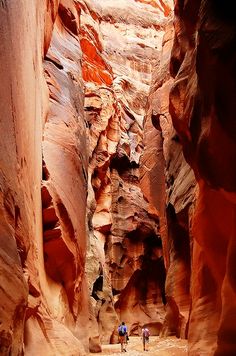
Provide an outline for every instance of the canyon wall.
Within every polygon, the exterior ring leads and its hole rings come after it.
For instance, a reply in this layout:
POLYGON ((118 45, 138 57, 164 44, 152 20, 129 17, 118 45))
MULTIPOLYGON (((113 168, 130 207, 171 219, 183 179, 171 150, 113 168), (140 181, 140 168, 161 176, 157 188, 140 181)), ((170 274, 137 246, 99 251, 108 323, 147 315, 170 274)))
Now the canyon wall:
POLYGON ((1 90, 1 168, 1 300, 0 355, 17 355, 21 354, 38 355, 44 353, 48 355, 63 355, 84 354, 84 346, 88 351, 88 338, 86 328, 89 314, 84 269, 86 250, 86 203, 87 165, 85 126, 83 119, 83 91, 79 59, 81 55, 80 44, 73 31, 74 17, 78 19, 77 10, 73 2, 55 1, 30 2, 18 1, 0 1, 0 16, 1 48, 0 52, 1 90))
POLYGON ((101 343, 117 342, 117 324, 122 320, 126 321, 131 334, 137 335, 143 325, 148 325, 153 335, 188 337, 190 355, 234 355, 236 351, 234 339, 236 306, 234 268, 235 248, 235 169, 233 163, 236 156, 235 109, 235 21, 233 9, 213 0, 176 1, 174 28, 172 22, 171 1, 134 0, 130 1, 60 0, 31 2, 0 0, 0 91, 0 126, 2 134, 0 145, 0 259, 0 354, 5 355, 82 355, 89 351, 101 351, 101 343))
POLYGON ((104 1, 102 5, 95 1, 46 1, 31 3, 0 1, 1 31, 1 130, 6 133, 1 142, 1 324, 0 328, 1 354, 56 355, 83 354, 89 350, 101 351, 101 342, 113 342, 117 340, 116 329, 120 319, 126 319, 131 333, 137 333, 140 326, 148 323, 155 333, 159 333, 164 317, 164 311, 157 311, 163 307, 165 277, 160 230, 159 213, 154 205, 148 203, 140 187, 139 176, 140 157, 143 151, 143 138, 142 125, 153 68, 159 59, 162 39, 170 10, 170 2, 132 1, 126 9, 124 1, 118 4, 104 1))
POLYGON ((140 185, 140 161, 143 150, 143 119, 146 112, 147 99, 154 66, 159 62, 162 39, 171 9, 167 2, 154 5, 148 2, 120 2, 104 1, 100 4, 95 1, 85 1, 82 6, 80 35, 83 54, 82 67, 85 84, 85 109, 89 141, 89 182, 88 211, 90 243, 87 268, 90 277, 92 314, 90 329, 95 333, 91 340, 94 346, 100 332, 102 342, 117 342, 116 330, 119 320, 125 320, 131 334, 137 334, 143 325, 148 324, 154 334, 159 334, 164 318, 165 312, 163 308, 165 270, 162 255, 162 245, 160 233, 159 214, 155 206, 147 202, 140 185), (93 259, 94 254, 99 255, 100 261, 93 259))
POLYGON ((39 294, 39 274, 43 254, 41 236, 42 232, 41 207, 41 149, 42 117, 46 115, 45 85, 42 68, 42 54, 44 39, 44 14, 46 10, 44 2, 0 1, 0 71, 1 79, 0 86, 1 98, 0 102, 1 114, 0 124, 2 136, 0 145, 1 159, 0 193, 1 205, 0 212, 1 220, 0 228, 1 232, 0 245, 1 266, 0 281, 1 286, 0 293, 1 306, 0 311, 0 355, 18 355, 23 353, 23 332, 26 315, 26 305, 33 309, 39 294), (38 29, 31 32, 30 28, 38 29))
POLYGON ((174 82, 170 94, 170 110, 174 126, 183 145, 185 157, 193 169, 198 183, 198 195, 192 225, 193 243, 191 289, 192 300, 188 339, 190 355, 234 355, 236 351, 235 338, 235 262, 235 193, 236 171, 233 163, 236 157, 235 104, 236 87, 235 76, 235 14, 231 3, 226 4, 219 1, 201 1, 176 1, 175 10, 175 36, 171 61, 171 73, 174 78, 174 82))
POLYGON ((190 306, 190 284, 191 268, 190 233, 192 205, 195 198, 196 185, 193 171, 184 159, 180 139, 173 126, 169 110, 169 95, 173 80, 170 74, 169 66, 174 37, 173 21, 169 20, 163 40, 160 62, 154 68, 151 89, 149 95, 147 112, 144 125, 144 151, 141 168, 142 174, 141 185, 148 202, 157 208, 160 218, 160 233, 162 240, 164 261, 167 272, 165 287, 165 316, 161 332, 161 336, 175 335, 183 338, 187 337, 190 306))
POLYGON ((73 354, 80 346, 80 352, 83 353, 83 345, 88 352, 88 331, 89 309, 87 282, 85 275, 85 268, 87 241, 87 231, 86 216, 88 153, 83 106, 84 99, 81 62, 82 54, 79 38, 79 22, 80 8, 76 2, 61 0, 59 4, 50 42, 49 47, 44 59, 44 73, 49 92, 49 106, 46 119, 43 126, 42 154, 43 158, 42 199, 44 264, 48 286, 42 289, 46 297, 51 319, 57 321, 57 327, 53 327, 53 333, 67 333, 71 350, 69 351, 67 346, 63 352, 59 348, 58 352, 73 354))
POLYGON ((175 1, 174 39, 173 45, 172 24, 168 27, 164 38, 161 61, 153 74, 153 80, 144 128, 144 144, 145 148, 142 160, 142 185, 145 197, 160 210, 161 233, 163 245, 163 252, 167 274, 165 287, 166 313, 161 335, 175 335, 189 338, 189 353, 193 355, 235 355, 234 335, 235 293, 233 270, 235 227, 235 170, 232 165, 235 157, 235 79, 235 17, 218 2, 209 1, 187 2, 175 1), (165 198, 167 209, 163 210, 165 198), (158 156, 158 160, 149 158, 158 156), (165 196, 165 180, 167 191, 165 196), (170 104, 168 98, 170 92, 170 104))

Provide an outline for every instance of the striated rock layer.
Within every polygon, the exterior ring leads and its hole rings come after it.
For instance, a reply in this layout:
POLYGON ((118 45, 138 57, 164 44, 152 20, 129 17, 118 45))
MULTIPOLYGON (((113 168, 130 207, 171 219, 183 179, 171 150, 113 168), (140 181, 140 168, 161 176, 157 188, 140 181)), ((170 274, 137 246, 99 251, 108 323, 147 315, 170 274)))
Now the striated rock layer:
POLYGON ((151 91, 149 97, 149 105, 144 126, 144 153, 142 159, 142 177, 141 184, 149 203, 154 205, 160 214, 161 233, 163 245, 163 252, 167 274, 165 286, 166 312, 164 323, 161 332, 161 336, 174 335, 185 338, 188 333, 188 323, 191 300, 190 295, 191 260, 191 238, 190 234, 192 213, 196 192, 196 183, 192 169, 185 161, 179 136, 173 126, 169 112, 169 95, 173 82, 169 69, 170 59, 174 36, 173 21, 169 21, 163 40, 160 63, 154 69, 151 91))
POLYGON ((41 204, 41 195, 40 191, 41 179, 41 149, 42 119, 46 113, 46 88, 42 68, 42 50, 44 46, 44 17, 47 12, 45 2, 22 2, 0 1, 0 31, 1 35, 0 48, 0 88, 1 98, 0 102, 1 114, 0 127, 1 133, 0 153, 0 243, 0 301, 0 355, 19 355, 23 353, 23 342, 27 304, 31 309, 36 306, 39 295, 39 281, 43 267, 41 204), (38 31, 28 31, 33 28, 38 31))
POLYGON ((188 336, 191 355, 235 355, 235 280, 234 276, 235 242, 235 169, 232 163, 236 155, 235 124, 235 17, 229 3, 227 11, 219 1, 203 0, 176 1, 174 30, 172 23, 171 1, 163 0, 98 1, 94 0, 46 0, 33 2, 0 0, 0 81, 1 96, 0 189, 0 351, 1 355, 78 355, 101 350, 101 343, 117 342, 117 326, 121 319, 127 322, 131 334, 137 334, 142 326, 148 325, 152 334, 188 336))
POLYGON ((85 124, 83 120, 83 91, 80 65, 78 59, 81 54, 79 41, 73 32, 74 18, 78 19, 78 10, 74 2, 45 1, 30 3, 23 2, 1 1, 0 6, 0 20, 1 43, 0 57, 1 87, 1 130, 4 134, 1 143, 1 274, 0 351, 1 355, 18 355, 24 353, 30 355, 63 355, 84 354, 84 348, 88 350, 88 333, 85 326, 88 322, 88 298, 84 271, 86 248, 86 225, 85 212, 86 208, 87 160, 86 155, 85 124), (43 73, 43 58, 45 58, 45 77, 43 73))
POLYGON ((193 219, 192 230, 193 242, 191 290, 192 300, 191 313, 189 323, 189 335, 190 355, 234 355, 236 351, 235 338, 235 271, 235 211, 236 171, 233 163, 236 157, 235 104, 236 87, 235 76, 235 38, 236 34, 235 21, 235 14, 230 2, 227 6, 222 1, 176 1, 175 10, 175 38, 172 51, 171 66, 171 74, 175 78, 170 95, 170 110, 175 128, 183 145, 185 157, 194 170, 198 183, 199 190, 193 219))
POLYGON ((162 255, 159 212, 147 202, 140 186, 139 175, 140 157, 143 151, 143 137, 142 126, 153 67, 160 55, 161 43, 170 9, 169 2, 132 1, 126 6, 127 2, 63 0, 44 1, 32 3, 0 1, 1 57, 1 128, 4 133, 1 145, 1 312, 0 336, 1 354, 52 355, 78 355, 90 351, 101 351, 101 342, 116 342, 116 329, 120 318, 125 318, 132 333, 137 333, 140 326, 147 324, 158 334, 165 314, 162 309, 164 297, 165 270, 162 255))
MULTIPOLYGON (((42 202, 43 214, 43 238, 45 270, 49 287, 45 292, 48 304, 50 308, 51 317, 61 324, 76 341, 73 346, 79 347, 81 341, 88 351, 88 332, 87 327, 89 315, 87 287, 84 271, 85 265, 87 239, 86 234, 86 206, 87 184, 87 169, 88 163, 86 133, 83 111, 83 88, 82 73, 80 61, 82 54, 78 37, 79 19, 79 9, 74 1, 60 1, 57 16, 54 23, 51 41, 44 62, 44 70, 49 92, 49 107, 43 130, 42 152, 43 156, 42 202)), ((79 350, 83 351, 82 344, 79 350)))
POLYGON ((130 332, 135 334, 140 331, 140 326, 149 325, 153 333, 159 334, 164 318, 163 301, 164 297, 165 270, 162 255, 162 245, 160 233, 159 214, 155 207, 148 204, 140 186, 140 158, 143 151, 143 122, 153 69, 160 56, 162 39, 167 21, 168 3, 156 7, 145 3, 104 1, 100 3, 96 1, 85 1, 82 6, 80 36, 83 53, 82 64, 83 77, 85 81, 85 108, 89 139, 89 182, 91 176, 91 186, 89 190, 88 209, 90 243, 89 262, 95 253, 101 258, 99 263, 93 260, 93 267, 87 263, 87 270, 93 284, 91 303, 93 305, 91 321, 91 348, 95 347, 99 329, 102 342, 117 341, 116 331, 119 320, 123 319, 127 322, 130 332))

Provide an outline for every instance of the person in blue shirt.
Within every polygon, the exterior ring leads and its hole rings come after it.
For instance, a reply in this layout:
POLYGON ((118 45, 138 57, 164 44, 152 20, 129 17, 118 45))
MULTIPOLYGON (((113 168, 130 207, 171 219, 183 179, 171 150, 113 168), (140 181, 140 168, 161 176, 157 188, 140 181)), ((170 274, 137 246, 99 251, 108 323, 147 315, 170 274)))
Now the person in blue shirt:
POLYGON ((122 322, 120 326, 118 328, 119 341, 121 345, 121 352, 126 352, 125 344, 127 344, 127 340, 128 330, 127 325, 126 327, 125 322, 122 322))

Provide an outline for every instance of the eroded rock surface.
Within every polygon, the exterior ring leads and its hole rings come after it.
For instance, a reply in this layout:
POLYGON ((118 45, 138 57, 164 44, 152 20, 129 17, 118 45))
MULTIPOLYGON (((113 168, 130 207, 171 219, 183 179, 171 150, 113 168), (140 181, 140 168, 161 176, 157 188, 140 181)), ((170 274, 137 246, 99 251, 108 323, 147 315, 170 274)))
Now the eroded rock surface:
POLYGON ((235 113, 235 38, 236 34, 235 23, 235 15, 231 7, 217 1, 188 1, 185 7, 183 2, 177 0, 175 10, 175 39, 172 53, 171 72, 175 79, 170 96, 170 108, 173 122, 184 148, 185 157, 193 168, 199 185, 199 192, 193 219, 192 234, 194 239, 192 269, 192 308, 189 325, 189 332, 190 354, 195 355, 205 354, 212 355, 232 355, 236 352, 234 339, 235 327, 234 317, 235 313, 235 281, 234 277, 235 241, 235 168, 232 164, 236 156, 235 113))
MULTIPOLYGON (((158 211, 146 201, 140 186, 140 158, 143 151, 143 122, 154 65, 159 61, 162 39, 167 22, 169 4, 161 2, 157 7, 148 2, 120 2, 104 1, 100 3, 93 1, 85 1, 82 8, 80 33, 83 52, 82 69, 86 83, 85 100, 85 108, 89 137, 89 173, 92 185, 89 193, 90 247, 102 258, 99 265, 94 263, 95 272, 93 278, 94 285, 92 298, 97 300, 92 302, 100 311, 98 316, 92 318, 94 323, 97 318, 103 342, 116 341, 115 335, 118 322, 117 313, 120 320, 125 319, 131 332, 137 334, 141 325, 149 324, 155 334, 159 334, 165 315, 163 307, 165 276, 158 211), (102 309, 103 302, 109 305, 109 319, 107 306, 102 309)), ((89 272, 92 277, 91 266, 89 272)))
POLYGON ((85 283, 84 271, 86 242, 85 224, 86 190, 86 176, 81 173, 84 165, 86 173, 86 150, 80 158, 81 145, 84 151, 81 128, 85 127, 83 119, 82 82, 78 58, 81 52, 78 38, 74 40, 70 23, 78 11, 73 2, 45 1, 31 3, 2 1, 0 5, 1 56, 0 60, 1 82, 1 130, 4 134, 1 143, 1 296, 0 354, 5 355, 18 355, 23 353, 31 355, 61 355, 84 354, 84 348, 88 347, 87 331, 80 323, 87 325, 88 317, 88 307, 86 308, 87 289, 85 283), (43 72, 43 61, 44 55, 46 60, 46 75, 48 82, 47 86, 43 72), (67 198, 71 193, 75 195, 77 206, 67 198), (43 172, 43 186, 41 195, 42 170, 43 172), (42 138, 44 134, 43 153, 42 151, 42 138), (49 94, 51 101, 49 108, 49 94), (42 168, 42 154, 44 159, 42 168))
POLYGON ((23 340, 27 301, 30 303, 28 295, 37 298, 38 294, 36 290, 39 284, 39 277, 38 272, 42 250, 40 241, 41 231, 40 185, 41 181, 41 132, 42 118, 45 114, 44 99, 44 81, 41 61, 43 42, 43 31, 44 15, 46 11, 44 2, 39 3, 0 1, 0 8, 0 73, 1 77, 0 88, 1 98, 0 103, 1 113, 0 128, 1 132, 0 155, 1 166, 0 179, 0 305, 0 355, 18 355, 23 353, 23 340), (28 28, 37 28, 36 17, 39 22, 37 32, 30 32, 28 28))
POLYGON ((129 1, 62 0, 30 2, 2 0, 0 4, 0 52, 1 126, 0 227, 1 238, 0 245, 0 354, 5 355, 75 355, 101 351, 101 343, 117 342, 117 324, 123 318, 132 334, 137 334, 143 325, 148 325, 152 334, 188 336, 191 355, 218 355, 235 354, 235 284, 234 271, 235 249, 235 169, 233 164, 235 156, 235 20, 233 10, 217 1, 175 1, 175 30, 171 24, 172 1, 135 0, 129 1), (173 30, 175 34, 172 53, 173 30))
POLYGON ((26 354, 72 354, 89 350, 100 351, 100 342, 114 341, 119 317, 128 318, 127 310, 138 312, 136 317, 130 317, 129 327, 136 333, 138 325, 152 322, 155 332, 159 332, 161 319, 155 308, 163 303, 165 273, 162 255, 158 213, 150 208, 139 185, 139 165, 143 147, 142 123, 154 64, 158 61, 167 17, 170 12, 169 2, 131 1, 126 8, 126 3, 62 0, 46 1, 20 5, 7 1, 1 1, 0 7, 2 22, 1 63, 7 63, 7 71, 1 66, 2 80, 1 86, 5 92, 2 102, 2 129, 10 133, 2 141, 2 177, 1 183, 2 199, 1 209, 2 229, 5 240, 2 245, 4 278, 9 278, 9 283, 3 280, 3 305, 7 306, 5 321, 1 326, 1 341, 2 353, 19 354, 23 348, 26 354), (14 55, 7 61, 9 43, 14 55), (145 290, 137 295, 140 280, 145 290), (12 283, 18 286, 15 295, 12 283), (156 281, 153 271, 160 275, 156 281), (8 148, 9 139, 14 150, 8 148), (17 280, 11 281, 11 274, 17 280))
POLYGON ((178 135, 173 127, 169 111, 169 93, 174 80, 170 77, 169 66, 174 36, 174 28, 171 20, 166 28, 163 42, 160 63, 154 68, 151 91, 149 96, 148 109, 144 126, 144 153, 142 157, 142 174, 141 185, 148 202, 158 213, 160 217, 160 228, 163 246, 163 254, 167 273, 165 287, 165 318, 161 332, 161 336, 176 335, 183 338, 187 336, 187 325, 189 317, 190 301, 190 277, 191 271, 190 260, 190 238, 189 233, 191 214, 191 208, 195 195, 195 181, 193 171, 184 159, 182 149, 178 135))
MULTIPOLYGON (((57 321, 57 329, 62 324, 63 329, 75 339, 78 347, 80 340, 88 350, 87 329, 89 313, 87 290, 84 273, 87 243, 86 228, 87 169, 88 163, 86 129, 83 113, 83 88, 82 73, 80 61, 82 56, 78 34, 79 24, 79 8, 75 1, 60 1, 49 47, 44 62, 45 76, 49 90, 49 107, 43 130, 43 170, 42 193, 43 215, 43 240, 45 269, 48 285, 45 294, 50 309, 51 317, 57 321)), ((83 350, 82 343, 79 350, 83 350)))

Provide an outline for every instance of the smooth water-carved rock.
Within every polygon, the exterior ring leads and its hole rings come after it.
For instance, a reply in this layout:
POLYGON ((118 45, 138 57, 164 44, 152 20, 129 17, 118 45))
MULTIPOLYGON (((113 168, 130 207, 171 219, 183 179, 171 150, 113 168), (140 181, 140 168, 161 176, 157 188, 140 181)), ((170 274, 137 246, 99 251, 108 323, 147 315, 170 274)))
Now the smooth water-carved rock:
POLYGON ((219 355, 234 354, 236 349, 234 340, 235 326, 233 319, 235 312, 235 288, 233 263, 235 252, 235 170, 232 164, 236 155, 235 126, 235 78, 234 74, 235 70, 235 17, 231 8, 220 2, 206 1, 190 1, 184 8, 182 2, 178 1, 175 8, 176 19, 175 26, 175 40, 172 52, 171 68, 172 74, 175 78, 170 97, 170 106, 173 122, 184 148, 185 157, 193 168, 199 184, 199 192, 193 219, 192 233, 194 240, 193 248, 192 277, 192 308, 189 325, 189 332, 190 354, 196 355, 202 353, 219 355), (188 21, 191 17, 191 27, 188 21))
MULTIPOLYGON (((126 319, 129 328, 135 334, 143 324, 153 325, 153 332, 158 334, 164 318, 163 300, 164 294, 165 270, 162 255, 162 248, 159 233, 159 218, 157 210, 148 205, 140 187, 140 157, 143 151, 143 140, 142 124, 150 86, 153 66, 158 62, 161 46, 161 41, 167 21, 164 3, 156 7, 149 4, 131 3, 120 3, 108 1, 99 4, 94 1, 88 1, 82 6, 80 36, 84 53, 82 64, 84 78, 86 82, 85 103, 86 118, 89 131, 90 150, 89 169, 93 191, 89 193, 90 205, 93 212, 89 214, 91 229, 90 249, 99 249, 101 261, 99 269, 100 276, 96 275, 99 266, 94 265, 92 304, 101 309, 98 317, 93 318, 93 322, 97 319, 98 324, 103 325, 101 337, 104 342, 117 340, 115 336, 118 320, 116 313, 120 319, 126 319), (113 323, 106 326, 101 319, 106 320, 107 307, 102 308, 101 303, 110 298, 108 305, 113 323), (143 284, 144 291, 137 292, 140 280, 143 284), (145 277, 150 271, 150 278, 145 277), (157 281, 154 277, 158 273, 157 281), (106 79, 112 77, 112 81, 106 79)), ((93 271, 87 266, 92 276, 93 271)))
MULTIPOLYGON (((62 72, 64 67, 71 81, 78 79, 77 97, 71 93, 71 98, 81 109, 81 118, 83 111, 80 67, 76 64, 71 72, 72 61, 68 64, 63 56, 52 55, 48 48, 59 45, 63 52, 65 41, 68 46, 67 56, 72 60, 76 41, 78 50, 74 55, 77 63, 77 54, 80 50, 79 43, 66 30, 72 31, 69 20, 74 20, 77 11, 73 6, 67 7, 63 1, 45 1, 30 3, 4 1, 0 3, 1 31, 2 35, 1 44, 1 93, 5 93, 1 100, 1 130, 7 133, 1 141, 1 239, 1 258, 2 280, 0 341, 1 355, 17 355, 23 352, 30 355, 47 354, 64 354, 83 353, 83 347, 79 339, 83 341, 86 348, 86 328, 79 332, 74 317, 80 316, 80 321, 88 319, 85 312, 80 312, 81 299, 86 302, 87 292, 83 278, 79 280, 83 274, 85 259, 85 219, 86 193, 86 180, 79 157, 75 169, 75 177, 79 168, 80 173, 74 180, 81 178, 82 182, 65 184, 62 171, 58 172, 58 167, 62 168, 62 156, 66 154, 63 148, 63 154, 56 155, 54 138, 63 136, 68 123, 72 124, 71 132, 76 132, 77 114, 73 122, 63 116, 64 123, 61 127, 55 117, 60 118, 60 106, 58 101, 59 81, 63 92, 67 92, 68 82, 62 72), (55 131, 52 135, 50 154, 44 146, 45 165, 43 169, 43 178, 45 182, 42 192, 44 233, 42 227, 41 195, 42 163, 42 127, 46 121, 45 131, 47 131, 50 119, 48 115, 48 90, 43 72, 42 58, 45 56, 48 67, 53 71, 50 82, 48 70, 47 75, 51 98, 58 110, 54 115, 55 131), (81 245, 80 253, 76 245, 75 218, 77 214, 67 203, 56 185, 61 180, 63 188, 82 187, 84 207, 78 229, 84 232, 79 240, 81 245), (62 75, 56 80, 56 72, 62 75), (66 234, 68 245, 63 240, 66 234), (82 296, 78 303, 78 293, 82 296), (53 169, 49 163, 53 162, 53 169), (55 171, 60 174, 54 176, 55 171)), ((68 136, 64 137, 61 144, 67 143, 70 152, 72 141, 67 140, 68 136)), ((77 140, 77 135, 74 133, 70 136, 77 140)), ((75 151, 79 148, 75 142, 75 151)), ((79 156, 76 151, 74 158, 79 156)))
POLYGON ((171 50, 173 45, 174 31, 172 23, 170 20, 165 32, 160 63, 154 68, 152 84, 149 100, 149 106, 144 126, 144 153, 142 157, 141 180, 141 186, 152 209, 157 211, 160 217, 160 229, 163 246, 163 254, 167 273, 165 287, 165 317, 161 332, 161 336, 173 335, 187 337, 187 325, 189 317, 190 301, 190 245, 189 228, 191 216, 191 206, 195 195, 195 181, 193 173, 183 156, 181 144, 172 124, 169 112, 169 93, 174 80, 170 77, 169 66, 171 50))
POLYGON ((86 203, 87 181, 87 151, 86 128, 83 116, 83 94, 82 71, 78 60, 82 55, 78 36, 79 22, 79 16, 76 5, 72 2, 60 1, 57 18, 54 25, 51 42, 44 63, 45 75, 49 89, 50 103, 47 118, 45 122, 43 136, 43 148, 44 170, 42 194, 43 205, 44 251, 45 270, 49 284, 48 298, 52 292, 50 284, 58 291, 54 296, 54 305, 48 300, 51 310, 52 316, 57 324, 57 328, 68 328, 67 333, 83 341, 84 345, 88 348, 87 326, 89 316, 87 291, 85 287, 85 276, 84 272, 86 251, 86 203), (66 319, 65 324, 60 321, 66 319))
POLYGON ((1 77, 0 88, 1 97, 0 102, 1 113, 0 126, 1 133, 0 152, 0 279, 0 355, 18 355, 23 353, 24 325, 26 316, 27 300, 32 298, 36 302, 39 291, 39 271, 42 266, 41 262, 42 252, 40 241, 41 231, 40 187, 41 181, 41 132, 42 118, 46 113, 45 100, 46 96, 44 79, 42 73, 42 50, 44 46, 43 36, 44 30, 44 17, 47 12, 45 2, 22 2, 0 1, 0 31, 1 35, 0 54, 0 73, 1 77), (32 28, 38 31, 28 31, 32 28))
POLYGON ((1 262, 0 354, 29 355, 83 354, 89 351, 100 352, 102 343, 116 342, 119 319, 125 319, 132 334, 138 334, 140 326, 148 325, 152 334, 189 336, 191 354, 235 354, 235 280, 234 276, 235 244, 235 152, 235 47, 235 22, 233 9, 215 1, 175 1, 175 36, 169 73, 169 63, 172 44, 171 1, 138 0, 134 1, 55 0, 30 3, 0 1, 0 19, 1 129, 3 133, 1 140, 0 215, 1 229, 0 256, 1 262), (192 168, 198 183, 197 192, 192 168), (196 209, 192 210, 197 196, 196 209))
MULTIPOLYGON (((162 2, 154 7, 152 2, 133 2, 124 7, 125 3, 63 0, 45 1, 41 3, 18 5, 3 0, 0 7, 2 21, 1 64, 5 62, 6 70, 1 65, 2 85, 5 96, 1 104, 3 130, 9 132, 9 137, 2 140, 2 178, 1 182, 2 200, 1 208, 2 232, 6 237, 3 244, 4 274, 17 276, 15 283, 18 293, 12 302, 8 301, 9 322, 1 325, 1 342, 5 352, 21 353, 24 333, 24 349, 26 354, 49 353, 82 353, 86 350, 100 351, 100 342, 116 342, 117 310, 120 317, 126 313, 122 294, 132 295, 145 271, 156 270, 161 272, 157 282, 153 275, 144 281, 146 293, 129 299, 139 303, 139 324, 150 322, 159 330, 160 316, 155 310, 162 302, 165 275, 159 231, 159 213, 150 209, 139 186, 139 168, 143 145, 142 123, 150 85, 153 66, 158 60, 169 9, 169 1, 162 2), (119 234, 122 249, 130 248, 129 260, 124 256, 123 270, 118 283, 110 275, 110 253, 116 253, 116 239, 119 234), (145 304, 155 288, 159 289, 148 306, 149 318, 145 317, 145 304), (139 242, 137 252, 133 240, 137 234, 139 242), (8 43, 14 56, 8 59, 8 43), (129 204, 133 205, 130 216, 126 216, 129 204), (8 258, 15 262, 14 267, 8 267, 8 258), (86 258, 87 235, 90 239, 86 258), (117 183, 123 187, 119 193, 117 183), (9 148, 9 141, 14 149, 9 148), (121 210, 117 212, 117 204, 121 210)), ((10 281, 3 298, 13 292, 10 281)), ((129 327, 135 322, 131 317, 129 327)))

